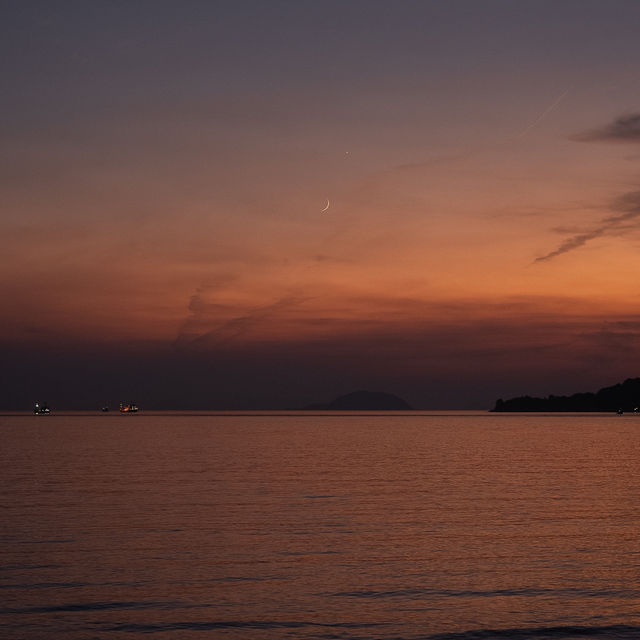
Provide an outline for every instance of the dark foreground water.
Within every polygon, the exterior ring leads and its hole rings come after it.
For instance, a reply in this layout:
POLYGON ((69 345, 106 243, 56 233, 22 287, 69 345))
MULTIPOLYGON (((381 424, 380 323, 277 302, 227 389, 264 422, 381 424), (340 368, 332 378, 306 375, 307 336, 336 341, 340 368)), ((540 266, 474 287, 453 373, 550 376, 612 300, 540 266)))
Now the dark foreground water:
POLYGON ((185 415, 181 414, 0 416, 0 639, 183 638, 392 640, 426 638, 433 640, 640 638, 640 416, 569 415, 409 414, 403 416, 185 415))

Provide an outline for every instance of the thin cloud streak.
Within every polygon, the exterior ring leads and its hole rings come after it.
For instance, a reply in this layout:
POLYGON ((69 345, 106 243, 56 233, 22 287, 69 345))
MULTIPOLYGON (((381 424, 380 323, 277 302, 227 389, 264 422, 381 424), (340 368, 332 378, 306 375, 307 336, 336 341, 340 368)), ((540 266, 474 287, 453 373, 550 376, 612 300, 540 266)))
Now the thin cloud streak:
MULTIPOLYGON (((640 215, 640 191, 631 191, 618 198, 613 205, 615 209, 621 210, 625 213, 611 215, 604 217, 595 229, 577 234, 566 240, 556 249, 535 259, 534 263, 544 262, 580 248, 588 242, 608 234, 624 230, 624 224, 636 220, 640 215)), ((640 142, 640 112, 626 115, 620 116, 605 126, 573 136, 569 139, 582 142, 615 142, 636 143, 640 142)), ((628 227, 634 231, 638 225, 634 224, 628 227)))
POLYGON ((606 231, 607 227, 602 227, 589 233, 579 234, 565 241, 555 250, 543 256, 538 257, 534 261, 534 263, 542 262, 550 260, 558 256, 584 246, 587 242, 603 235, 606 231))
MULTIPOLYGON (((570 252, 583 246, 590 241, 624 228, 623 224, 640 218, 640 191, 634 191, 626 194, 617 200, 614 206, 620 209, 627 210, 623 213, 615 215, 610 215, 602 219, 600 225, 592 231, 578 234, 568 239, 564 242, 555 250, 545 255, 535 259, 533 263, 548 261, 560 255, 570 252)), ((631 228, 635 229, 638 225, 632 225, 631 228)))

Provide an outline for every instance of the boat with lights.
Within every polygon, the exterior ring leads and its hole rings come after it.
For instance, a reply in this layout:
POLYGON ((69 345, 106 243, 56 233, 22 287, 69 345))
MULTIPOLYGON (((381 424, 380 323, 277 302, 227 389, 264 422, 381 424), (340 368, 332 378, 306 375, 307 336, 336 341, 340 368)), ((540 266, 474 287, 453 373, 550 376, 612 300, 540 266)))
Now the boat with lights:
POLYGON ((33 411, 35 415, 46 415, 50 414, 50 409, 46 403, 35 403, 33 411))
POLYGON ((139 411, 139 410, 138 406, 134 403, 120 403, 119 411, 122 413, 134 413, 139 411))

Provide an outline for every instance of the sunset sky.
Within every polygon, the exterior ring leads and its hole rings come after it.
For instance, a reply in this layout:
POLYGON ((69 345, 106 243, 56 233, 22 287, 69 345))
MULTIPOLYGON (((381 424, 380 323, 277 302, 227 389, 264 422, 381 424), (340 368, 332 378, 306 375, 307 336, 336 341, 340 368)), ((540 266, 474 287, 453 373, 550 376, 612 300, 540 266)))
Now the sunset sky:
POLYGON ((0 408, 20 409, 44 399, 55 408, 89 408, 131 399, 145 408, 284 408, 324 401, 359 388, 397 393, 417 408, 491 408, 498 397, 588 391, 640 375, 640 2, 629 0, 431 0, 33 1, 0 2, 1 147, 0 252, 1 323, 0 408))

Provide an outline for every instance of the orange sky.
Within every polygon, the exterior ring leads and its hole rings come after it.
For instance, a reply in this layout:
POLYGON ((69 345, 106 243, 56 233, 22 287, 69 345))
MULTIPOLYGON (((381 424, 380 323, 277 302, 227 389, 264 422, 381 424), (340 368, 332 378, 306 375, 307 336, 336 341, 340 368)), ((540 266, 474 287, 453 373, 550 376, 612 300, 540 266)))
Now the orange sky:
MULTIPOLYGON (((426 386, 440 383, 438 395, 450 407, 460 392, 446 394, 445 385, 481 374, 491 380, 469 402, 490 404, 499 394, 568 392, 597 387, 634 375, 638 317, 640 110, 636 38, 631 25, 640 8, 625 2, 583 4, 583 21, 575 25, 569 1, 558 12, 553 3, 488 3, 410 3, 390 12, 388 3, 281 4, 278 13, 252 2, 212 7, 141 4, 135 8, 55 10, 37 3, 9 12, 3 74, 10 91, 3 132, 0 281, 3 300, 3 340, 19 360, 31 362, 38 351, 65 347, 79 362, 124 344, 140 344, 172 362, 236 357, 240 374, 257 379, 274 353, 289 353, 282 385, 270 381, 273 404, 321 400, 317 394, 347 392, 369 383, 408 396, 415 405, 438 405, 426 386), (389 376, 382 362, 375 376, 361 374, 376 349, 389 351, 389 376), (319 369, 327 359, 334 364, 292 389, 293 370, 319 369), (479 352, 490 347, 501 355, 484 360, 491 371, 481 372, 479 352), (522 348, 537 350, 523 362, 522 348), (341 383, 335 370, 350 371, 341 383)), ((269 402, 245 389, 246 405, 269 402)), ((150 386, 148 403, 163 404, 150 386)), ((234 403, 243 404, 241 391, 233 390, 234 403)))

